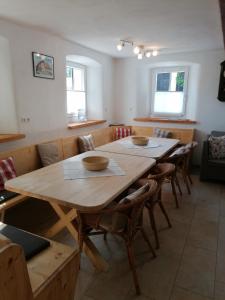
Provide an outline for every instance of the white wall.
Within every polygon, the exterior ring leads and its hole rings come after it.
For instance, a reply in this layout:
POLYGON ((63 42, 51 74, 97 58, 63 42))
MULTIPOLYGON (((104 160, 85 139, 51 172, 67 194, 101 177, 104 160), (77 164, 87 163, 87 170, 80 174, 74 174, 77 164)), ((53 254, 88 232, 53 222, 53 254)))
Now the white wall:
POLYGON ((12 72, 11 57, 10 52, 9 41, 5 38, 0 36, 0 79, 1 77, 0 84, 0 133, 14 132, 16 133, 18 129, 16 111, 14 95, 14 89, 12 72))
POLYGON ((67 130, 66 101, 66 79, 65 75, 66 55, 77 55, 89 57, 100 63, 104 78, 102 90, 102 107, 99 107, 102 112, 102 116, 110 122, 112 119, 112 112, 113 68, 113 61, 110 56, 103 54, 62 39, 56 36, 14 24, 8 21, 0 20, 0 35, 8 39, 11 53, 13 71, 14 89, 15 98, 18 120, 19 131, 26 134, 26 138, 19 141, 0 145, 0 151, 13 147, 37 142, 45 139, 50 139, 58 136, 71 135, 76 135, 77 130, 67 130), (33 77, 31 51, 35 51, 53 56, 55 61, 55 80, 44 79, 33 77), (30 118, 30 122, 21 122, 22 117, 30 118))
MULTIPOLYGON (((9 80, 11 93, 8 97, 10 101, 3 104, 4 109, 11 103, 7 110, 13 111, 10 116, 6 113, 8 122, 12 118, 11 126, 12 131, 16 130, 17 120, 19 131, 26 134, 25 139, 0 145, 0 151, 46 140, 60 136, 78 134, 85 130, 67 130, 66 103, 66 85, 65 74, 66 56, 71 55, 89 57, 101 65, 102 88, 101 95, 96 94, 95 98, 100 99, 101 107, 95 110, 92 105, 93 116, 98 113, 110 122, 114 121, 143 126, 162 126, 162 124, 133 122, 133 118, 139 116, 147 116, 149 112, 149 96, 151 91, 150 78, 151 68, 164 65, 190 65, 189 95, 188 104, 188 116, 197 120, 196 131, 196 138, 200 143, 211 130, 225 130, 225 103, 221 103, 217 99, 220 69, 220 64, 224 59, 224 50, 219 50, 166 55, 161 55, 147 60, 139 61, 135 58, 121 59, 114 59, 106 55, 67 41, 53 35, 14 24, 0 19, 0 36, 5 37, 9 42, 10 51, 6 52, 11 54, 12 76, 9 80), (35 51, 54 56, 55 62, 55 80, 49 80, 33 77, 31 51, 35 51), (21 118, 30 118, 30 122, 21 122, 21 118), (16 112, 13 104, 13 96, 15 96, 16 112)), ((196 159, 199 163, 201 149, 199 149, 196 159)), ((187 125, 180 125, 180 127, 192 127, 187 125)), ((173 123, 167 127, 176 127, 173 123)), ((95 127, 108 126, 106 124, 95 127)), ((1 96, 1 101, 6 98, 1 96)), ((4 131, 3 126, 0 130, 4 131)))
MULTIPOLYGON (((179 54, 161 55, 140 61, 135 58, 119 59, 115 59, 115 108, 114 113, 115 117, 115 121, 144 126, 157 126, 165 127, 165 124, 155 123, 145 123, 132 121, 136 117, 144 117, 149 115, 149 106, 151 90, 150 77, 151 68, 158 66, 185 65, 190 66, 190 71, 188 97, 188 108, 187 106, 188 117, 195 119, 198 123, 194 126, 196 129, 196 139, 201 143, 195 158, 195 164, 200 162, 201 145, 207 134, 212 130, 225 130, 225 104, 217 100, 220 70, 220 64, 225 58, 224 49, 211 51, 193 52, 179 54)), ((168 124, 167 127, 194 127, 190 125, 182 125, 168 124)))

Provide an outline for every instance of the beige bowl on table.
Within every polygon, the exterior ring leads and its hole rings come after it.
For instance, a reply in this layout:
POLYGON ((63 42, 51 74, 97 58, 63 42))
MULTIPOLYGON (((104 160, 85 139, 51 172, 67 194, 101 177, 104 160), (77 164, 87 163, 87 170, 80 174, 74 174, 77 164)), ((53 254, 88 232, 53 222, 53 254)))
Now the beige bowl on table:
POLYGON ((149 140, 149 138, 145 136, 133 136, 132 139, 133 144, 135 145, 144 146, 148 144, 149 140))
POLYGON ((109 163, 109 159, 107 157, 101 156, 90 156, 82 159, 82 162, 85 168, 90 171, 99 171, 103 170, 107 168, 109 163))

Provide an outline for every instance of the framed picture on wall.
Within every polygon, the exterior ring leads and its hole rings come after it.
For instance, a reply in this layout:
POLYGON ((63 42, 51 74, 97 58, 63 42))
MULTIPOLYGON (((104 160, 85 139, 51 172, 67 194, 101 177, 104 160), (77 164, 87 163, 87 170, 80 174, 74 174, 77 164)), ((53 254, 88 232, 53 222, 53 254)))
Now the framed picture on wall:
POLYGON ((39 53, 35 52, 32 52, 33 68, 33 76, 36 77, 48 79, 54 79, 54 57, 39 53))

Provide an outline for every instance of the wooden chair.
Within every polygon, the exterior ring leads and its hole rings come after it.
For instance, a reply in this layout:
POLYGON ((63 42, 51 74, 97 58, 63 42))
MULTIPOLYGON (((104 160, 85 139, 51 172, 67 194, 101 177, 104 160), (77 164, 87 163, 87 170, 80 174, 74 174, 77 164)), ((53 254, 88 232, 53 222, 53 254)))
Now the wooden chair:
POLYGON ((134 198, 133 199, 131 195, 126 197, 120 202, 116 202, 103 210, 92 214, 78 212, 79 235, 80 247, 81 250, 83 246, 83 240, 88 236, 94 234, 105 234, 109 232, 116 235, 120 236, 124 240, 126 245, 128 258, 133 277, 134 282, 137 294, 140 294, 140 288, 136 272, 134 255, 133 248, 133 242, 135 237, 138 232, 142 233, 144 239, 148 245, 154 257, 157 257, 146 234, 144 230, 142 222, 143 216, 143 209, 146 202, 151 200, 157 189, 157 185, 156 181, 149 180, 147 184, 143 188, 146 190, 141 195, 134 198), (92 228, 96 230, 96 232, 91 232, 92 228))
POLYGON ((185 148, 189 149, 190 150, 189 152, 189 156, 188 154, 186 165, 187 163, 187 176, 191 185, 193 184, 193 183, 190 172, 190 168, 191 160, 194 150, 198 145, 199 144, 195 141, 192 142, 187 144, 186 144, 185 148))
POLYGON ((51 241, 51 246, 34 257, 27 262, 25 261, 24 252, 20 246, 12 243, 1 235, 0 238, 0 300, 65 300, 74 300, 75 287, 77 276, 79 269, 79 251, 64 245, 51 241))
POLYGON ((191 149, 190 148, 186 146, 182 146, 176 150, 168 157, 163 161, 167 161, 166 162, 175 164, 176 168, 176 176, 175 174, 176 182, 180 193, 182 196, 182 193, 178 179, 177 173, 179 172, 182 176, 187 189, 188 194, 191 194, 190 186, 188 181, 190 180, 189 165, 191 153, 191 149))
POLYGON ((147 201, 145 206, 148 209, 151 226, 154 233, 156 245, 156 249, 159 249, 160 246, 159 241, 156 223, 154 213, 154 209, 156 204, 158 204, 162 212, 165 217, 168 224, 168 227, 171 228, 172 226, 168 215, 162 202, 162 186, 166 179, 168 180, 169 179, 171 183, 172 189, 176 204, 176 207, 179 207, 176 192, 174 181, 175 181, 175 167, 173 164, 167 163, 159 163, 152 169, 151 170, 151 174, 149 174, 147 178, 143 178, 139 180, 135 183, 135 186, 138 187, 142 186, 148 182, 150 180, 156 180, 158 184, 157 195, 151 201, 147 201))

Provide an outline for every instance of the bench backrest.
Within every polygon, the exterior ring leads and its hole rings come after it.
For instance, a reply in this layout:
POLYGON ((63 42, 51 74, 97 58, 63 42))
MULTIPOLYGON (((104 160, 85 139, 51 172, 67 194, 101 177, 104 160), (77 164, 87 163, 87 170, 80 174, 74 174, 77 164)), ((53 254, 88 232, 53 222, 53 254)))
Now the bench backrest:
MULTIPOLYGON (((12 156, 14 159, 16 171, 18 176, 32 171, 37 169, 41 167, 41 163, 37 148, 37 144, 13 150, 2 152, 0 152, 0 159, 3 159, 12 156)), ((73 136, 62 138, 47 142, 53 142, 57 144, 58 149, 61 160, 79 154, 78 143, 78 134, 77 136, 73 136)), ((112 142, 114 138, 115 127, 107 127, 87 132, 82 135, 92 134, 94 141, 96 147, 100 146, 104 144, 112 142)), ((188 143, 192 141, 194 136, 194 129, 169 128, 162 128, 160 129, 168 130, 172 132, 172 138, 179 139, 183 143, 188 143)), ((132 126, 132 134, 137 135, 143 135, 152 136, 153 134, 154 128, 152 127, 132 126)))
POLYGON ((32 171, 41 167, 41 162, 38 153, 36 145, 32 145, 22 148, 20 148, 13 150, 2 152, 0 152, 0 159, 4 159, 10 156, 12 156, 14 160, 17 175, 21 175, 32 171))
MULTIPOLYGON (((194 129, 172 128, 166 128, 156 127, 164 130, 169 131, 172 133, 172 137, 170 138, 178 139, 181 141, 179 142, 186 144, 194 140, 194 129)), ((138 135, 143 135, 152 136, 154 132, 154 127, 148 127, 136 126, 132 126, 133 134, 138 135)))

